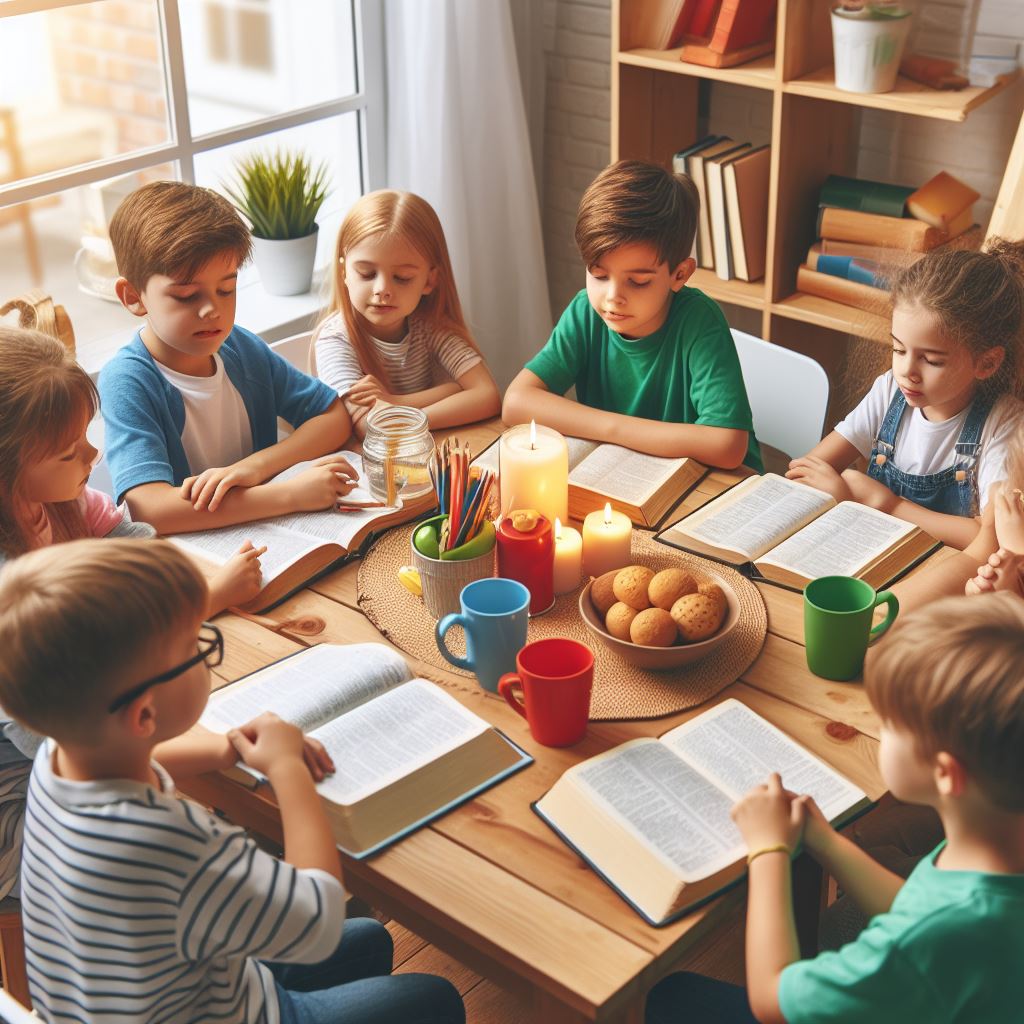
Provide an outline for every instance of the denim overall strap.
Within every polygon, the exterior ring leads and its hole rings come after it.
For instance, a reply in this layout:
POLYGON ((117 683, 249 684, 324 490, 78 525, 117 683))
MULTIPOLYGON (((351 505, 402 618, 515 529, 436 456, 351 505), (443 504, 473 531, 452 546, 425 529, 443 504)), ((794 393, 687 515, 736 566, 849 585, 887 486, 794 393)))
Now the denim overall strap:
POLYGON ((980 511, 980 497, 977 476, 977 463, 981 450, 981 437, 993 403, 989 396, 978 396, 973 402, 955 445, 956 461, 954 468, 956 481, 961 494, 961 504, 969 510, 966 514, 975 515, 980 511))
POLYGON ((898 388, 889 405, 877 435, 873 441, 872 448, 868 461, 868 476, 887 484, 885 467, 894 455, 895 440, 903 416, 908 405, 902 393, 898 388))

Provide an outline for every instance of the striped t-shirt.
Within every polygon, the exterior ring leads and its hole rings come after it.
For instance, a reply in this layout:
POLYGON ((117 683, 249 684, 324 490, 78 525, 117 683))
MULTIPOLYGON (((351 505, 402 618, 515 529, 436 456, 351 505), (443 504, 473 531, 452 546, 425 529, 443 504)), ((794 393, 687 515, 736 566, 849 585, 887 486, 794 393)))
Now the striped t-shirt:
POLYGON ((330 956, 338 945, 344 921, 344 892, 338 880, 318 870, 299 870, 258 849, 239 829, 226 825, 192 803, 174 797, 173 781, 154 761, 153 768, 161 787, 128 780, 70 781, 53 771, 54 743, 47 741, 36 756, 28 796, 22 868, 23 920, 30 989, 34 1006, 46 1022, 234 1024, 279 1024, 274 977, 258 960, 316 963, 330 956))
MULTIPOLYGON (((423 317, 412 314, 408 319, 408 333, 400 342, 391 343, 370 337, 376 356, 388 376, 393 394, 407 394, 424 390, 438 384, 456 380, 482 361, 481 355, 457 335, 434 329, 423 317)), ((368 407, 356 405, 346 400, 347 393, 368 371, 362 368, 348 338, 343 317, 339 312, 325 322, 317 338, 315 352, 318 376, 342 397, 353 420, 357 420, 368 411, 368 407)))

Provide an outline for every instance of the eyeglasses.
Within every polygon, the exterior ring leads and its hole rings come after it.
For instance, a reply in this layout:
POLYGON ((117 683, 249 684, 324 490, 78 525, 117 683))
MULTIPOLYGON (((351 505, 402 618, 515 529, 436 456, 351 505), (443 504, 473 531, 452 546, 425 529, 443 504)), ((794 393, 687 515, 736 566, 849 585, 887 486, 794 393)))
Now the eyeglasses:
POLYGON ((113 713, 126 706, 153 686, 169 681, 184 673, 201 662, 206 662, 211 668, 220 665, 223 659, 224 645, 223 635, 217 626, 205 621, 201 627, 198 639, 198 650, 196 654, 181 664, 156 676, 149 678, 117 697, 108 707, 108 713, 113 713))

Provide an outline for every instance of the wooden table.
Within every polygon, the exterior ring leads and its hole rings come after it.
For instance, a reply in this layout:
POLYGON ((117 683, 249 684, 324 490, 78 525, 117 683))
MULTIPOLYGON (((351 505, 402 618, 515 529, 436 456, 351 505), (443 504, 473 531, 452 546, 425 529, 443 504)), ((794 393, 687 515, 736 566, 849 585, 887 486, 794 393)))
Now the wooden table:
MULTIPOLYGON (((740 887, 664 929, 651 928, 548 829, 529 808, 569 766, 633 737, 659 735, 705 708, 650 721, 592 723, 583 742, 568 750, 548 749, 533 742, 522 719, 500 699, 481 690, 472 679, 409 660, 415 670, 446 686, 455 697, 515 740, 534 756, 537 763, 366 862, 344 860, 345 885, 353 892, 486 978, 529 997, 537 1024, 571 1024, 584 1021, 641 1021, 643 1000, 651 985, 701 948, 721 922, 735 918, 746 891, 740 887)), ((874 800, 885 792, 877 767, 878 723, 860 683, 831 683, 810 675, 804 660, 801 595, 759 583, 768 610, 769 632, 762 652, 745 674, 714 701, 737 697, 846 775, 874 800)), ((227 640, 224 661, 216 671, 222 684, 313 643, 386 642, 359 610, 356 598, 357 564, 350 564, 310 586, 272 611, 275 628, 227 614, 217 620, 227 640)), ((281 826, 271 796, 210 775, 189 786, 189 793, 225 811, 233 820, 276 838, 281 826)), ((710 472, 681 505, 676 518, 700 506, 737 480, 738 473, 710 472)), ((501 432, 497 421, 456 432, 478 451, 501 432)))

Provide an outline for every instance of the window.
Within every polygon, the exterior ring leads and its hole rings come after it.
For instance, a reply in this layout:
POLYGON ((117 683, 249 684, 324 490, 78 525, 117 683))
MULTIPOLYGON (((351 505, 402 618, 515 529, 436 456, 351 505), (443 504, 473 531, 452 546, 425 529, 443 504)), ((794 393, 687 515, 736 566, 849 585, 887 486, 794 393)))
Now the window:
MULTIPOLYGON (((329 164, 332 188, 319 217, 318 265, 325 266, 341 215, 361 192, 378 186, 382 167, 383 122, 380 0, 138 0, 0 0, 0 29, 4 58, 0 65, 0 301, 39 285, 67 307, 77 333, 79 358, 91 371, 99 368, 138 323, 117 305, 111 289, 116 274, 106 234, 110 217, 124 195, 148 180, 171 177, 221 189, 239 155, 259 149, 300 148, 329 164)), ((251 268, 242 274, 239 319, 245 323, 246 290, 260 291, 251 268)), ((260 295, 261 322, 252 327, 265 330, 276 314, 274 301, 260 295)), ((299 307, 290 299, 279 319, 292 319, 299 307)))

